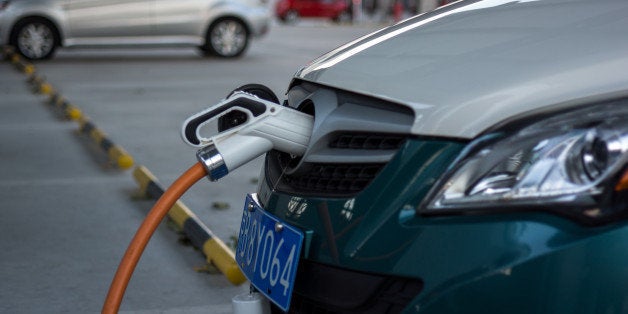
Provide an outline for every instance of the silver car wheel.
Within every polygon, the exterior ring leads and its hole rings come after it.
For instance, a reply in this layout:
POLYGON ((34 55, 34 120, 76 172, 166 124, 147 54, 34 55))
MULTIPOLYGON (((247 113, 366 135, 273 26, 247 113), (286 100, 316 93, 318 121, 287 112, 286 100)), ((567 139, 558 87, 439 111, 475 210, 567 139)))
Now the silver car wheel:
POLYGON ((40 59, 46 57, 54 49, 55 41, 54 35, 49 26, 41 23, 31 23, 23 26, 19 31, 17 37, 17 49, 26 57, 32 59, 40 59))
POLYGON ((240 55, 246 47, 248 42, 248 33, 244 25, 240 21, 229 19, 218 21, 210 31, 210 43, 213 51, 218 55, 224 57, 232 57, 240 55))

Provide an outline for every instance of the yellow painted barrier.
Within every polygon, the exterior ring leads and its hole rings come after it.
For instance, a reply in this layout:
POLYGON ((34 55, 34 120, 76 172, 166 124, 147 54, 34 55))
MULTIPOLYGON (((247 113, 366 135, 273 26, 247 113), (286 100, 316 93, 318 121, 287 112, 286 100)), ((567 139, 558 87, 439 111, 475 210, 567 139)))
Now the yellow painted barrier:
MULTIPOLYGON (((204 225, 192 211, 179 200, 175 204, 168 212, 168 216, 186 235, 190 240, 194 246, 201 250, 204 254, 208 263, 213 264, 232 284, 237 285, 244 283, 246 279, 236 263, 234 253, 226 244, 213 234, 209 228, 204 225)), ((164 189, 160 186, 155 176, 145 167, 140 165, 134 169, 133 175, 139 186, 140 192, 143 195, 157 200, 164 193, 164 189)))
MULTIPOLYGON (((133 157, 121 147, 113 143, 102 130, 98 128, 84 115, 80 114, 76 119, 80 124, 79 131, 89 136, 102 150, 106 152, 109 159, 111 161, 120 169, 127 169, 132 167, 134 163, 133 157)), ((71 111, 74 108, 70 108, 71 111)))
POLYGON ((103 131, 99 129, 84 115, 80 109, 70 103, 56 91, 50 83, 46 82, 45 78, 37 74, 34 65, 25 61, 14 51, 13 47, 7 46, 3 46, 0 52, 20 70, 28 76, 27 81, 32 87, 33 92, 43 94, 49 96, 49 103, 55 106, 63 111, 66 117, 79 123, 79 130, 89 136, 102 149, 106 152, 108 157, 118 168, 127 169, 133 166, 134 162, 132 156, 121 147, 115 144, 109 139, 103 131))

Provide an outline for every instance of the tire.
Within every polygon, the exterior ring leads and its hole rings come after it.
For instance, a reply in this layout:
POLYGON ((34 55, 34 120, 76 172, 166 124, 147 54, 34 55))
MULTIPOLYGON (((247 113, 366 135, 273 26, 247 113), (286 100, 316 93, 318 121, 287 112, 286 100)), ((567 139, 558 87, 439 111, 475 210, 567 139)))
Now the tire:
POLYGON ((29 18, 19 21, 14 27, 10 39, 10 44, 14 46, 17 52, 24 57, 30 60, 40 60, 52 58, 56 49, 60 43, 59 35, 55 26, 50 21, 39 18, 29 18))
POLYGON ((299 13, 295 10, 290 10, 284 15, 283 19, 283 23, 284 22, 287 24, 296 24, 299 19, 299 13))
POLYGON ((211 55, 226 58, 233 58, 241 56, 247 48, 250 40, 250 34, 245 24, 237 18, 223 18, 213 23, 209 28, 207 32, 205 45, 201 47, 201 51, 207 55, 211 55))
POLYGON ((331 20, 334 22, 339 24, 342 23, 348 23, 352 22, 352 15, 350 11, 346 10, 338 14, 339 15, 335 17, 331 20))

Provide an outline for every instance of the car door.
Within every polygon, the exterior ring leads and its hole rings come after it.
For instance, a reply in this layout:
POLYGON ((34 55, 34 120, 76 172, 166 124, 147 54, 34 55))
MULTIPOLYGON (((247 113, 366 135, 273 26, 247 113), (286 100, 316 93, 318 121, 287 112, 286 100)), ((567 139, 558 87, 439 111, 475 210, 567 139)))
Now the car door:
POLYGON ((159 36, 178 36, 180 41, 189 43, 190 40, 198 44, 202 43, 208 21, 208 11, 214 1, 215 0, 153 0, 152 18, 153 26, 153 34, 159 36))
POLYGON ((72 40, 94 41, 95 44, 104 43, 110 40, 112 44, 130 37, 150 36, 150 0, 71 0, 65 8, 69 21, 69 30, 66 36, 72 44, 72 40))
POLYGON ((321 17, 323 2, 320 0, 298 0, 296 2, 297 10, 301 16, 306 17, 321 17))

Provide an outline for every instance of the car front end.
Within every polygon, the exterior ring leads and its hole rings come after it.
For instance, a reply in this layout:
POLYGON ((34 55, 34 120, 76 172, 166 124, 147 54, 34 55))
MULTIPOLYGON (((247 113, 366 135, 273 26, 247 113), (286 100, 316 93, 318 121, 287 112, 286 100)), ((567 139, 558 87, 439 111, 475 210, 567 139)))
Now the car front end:
POLYGON ((281 254, 279 248, 263 253, 271 236, 259 236, 261 268, 270 271, 269 280, 252 282, 257 290, 273 298, 273 289, 282 291, 289 301, 273 308, 275 312, 314 313, 619 313, 628 312, 628 253, 622 248, 628 240, 628 80, 628 42, 623 40, 628 4, 621 1, 462 1, 405 21, 335 49, 298 71, 288 89, 286 104, 314 116, 314 127, 307 152, 300 157, 272 150, 267 156, 255 202, 282 226, 297 228, 303 236, 296 274, 292 277, 279 255, 293 262, 295 255, 281 254))

